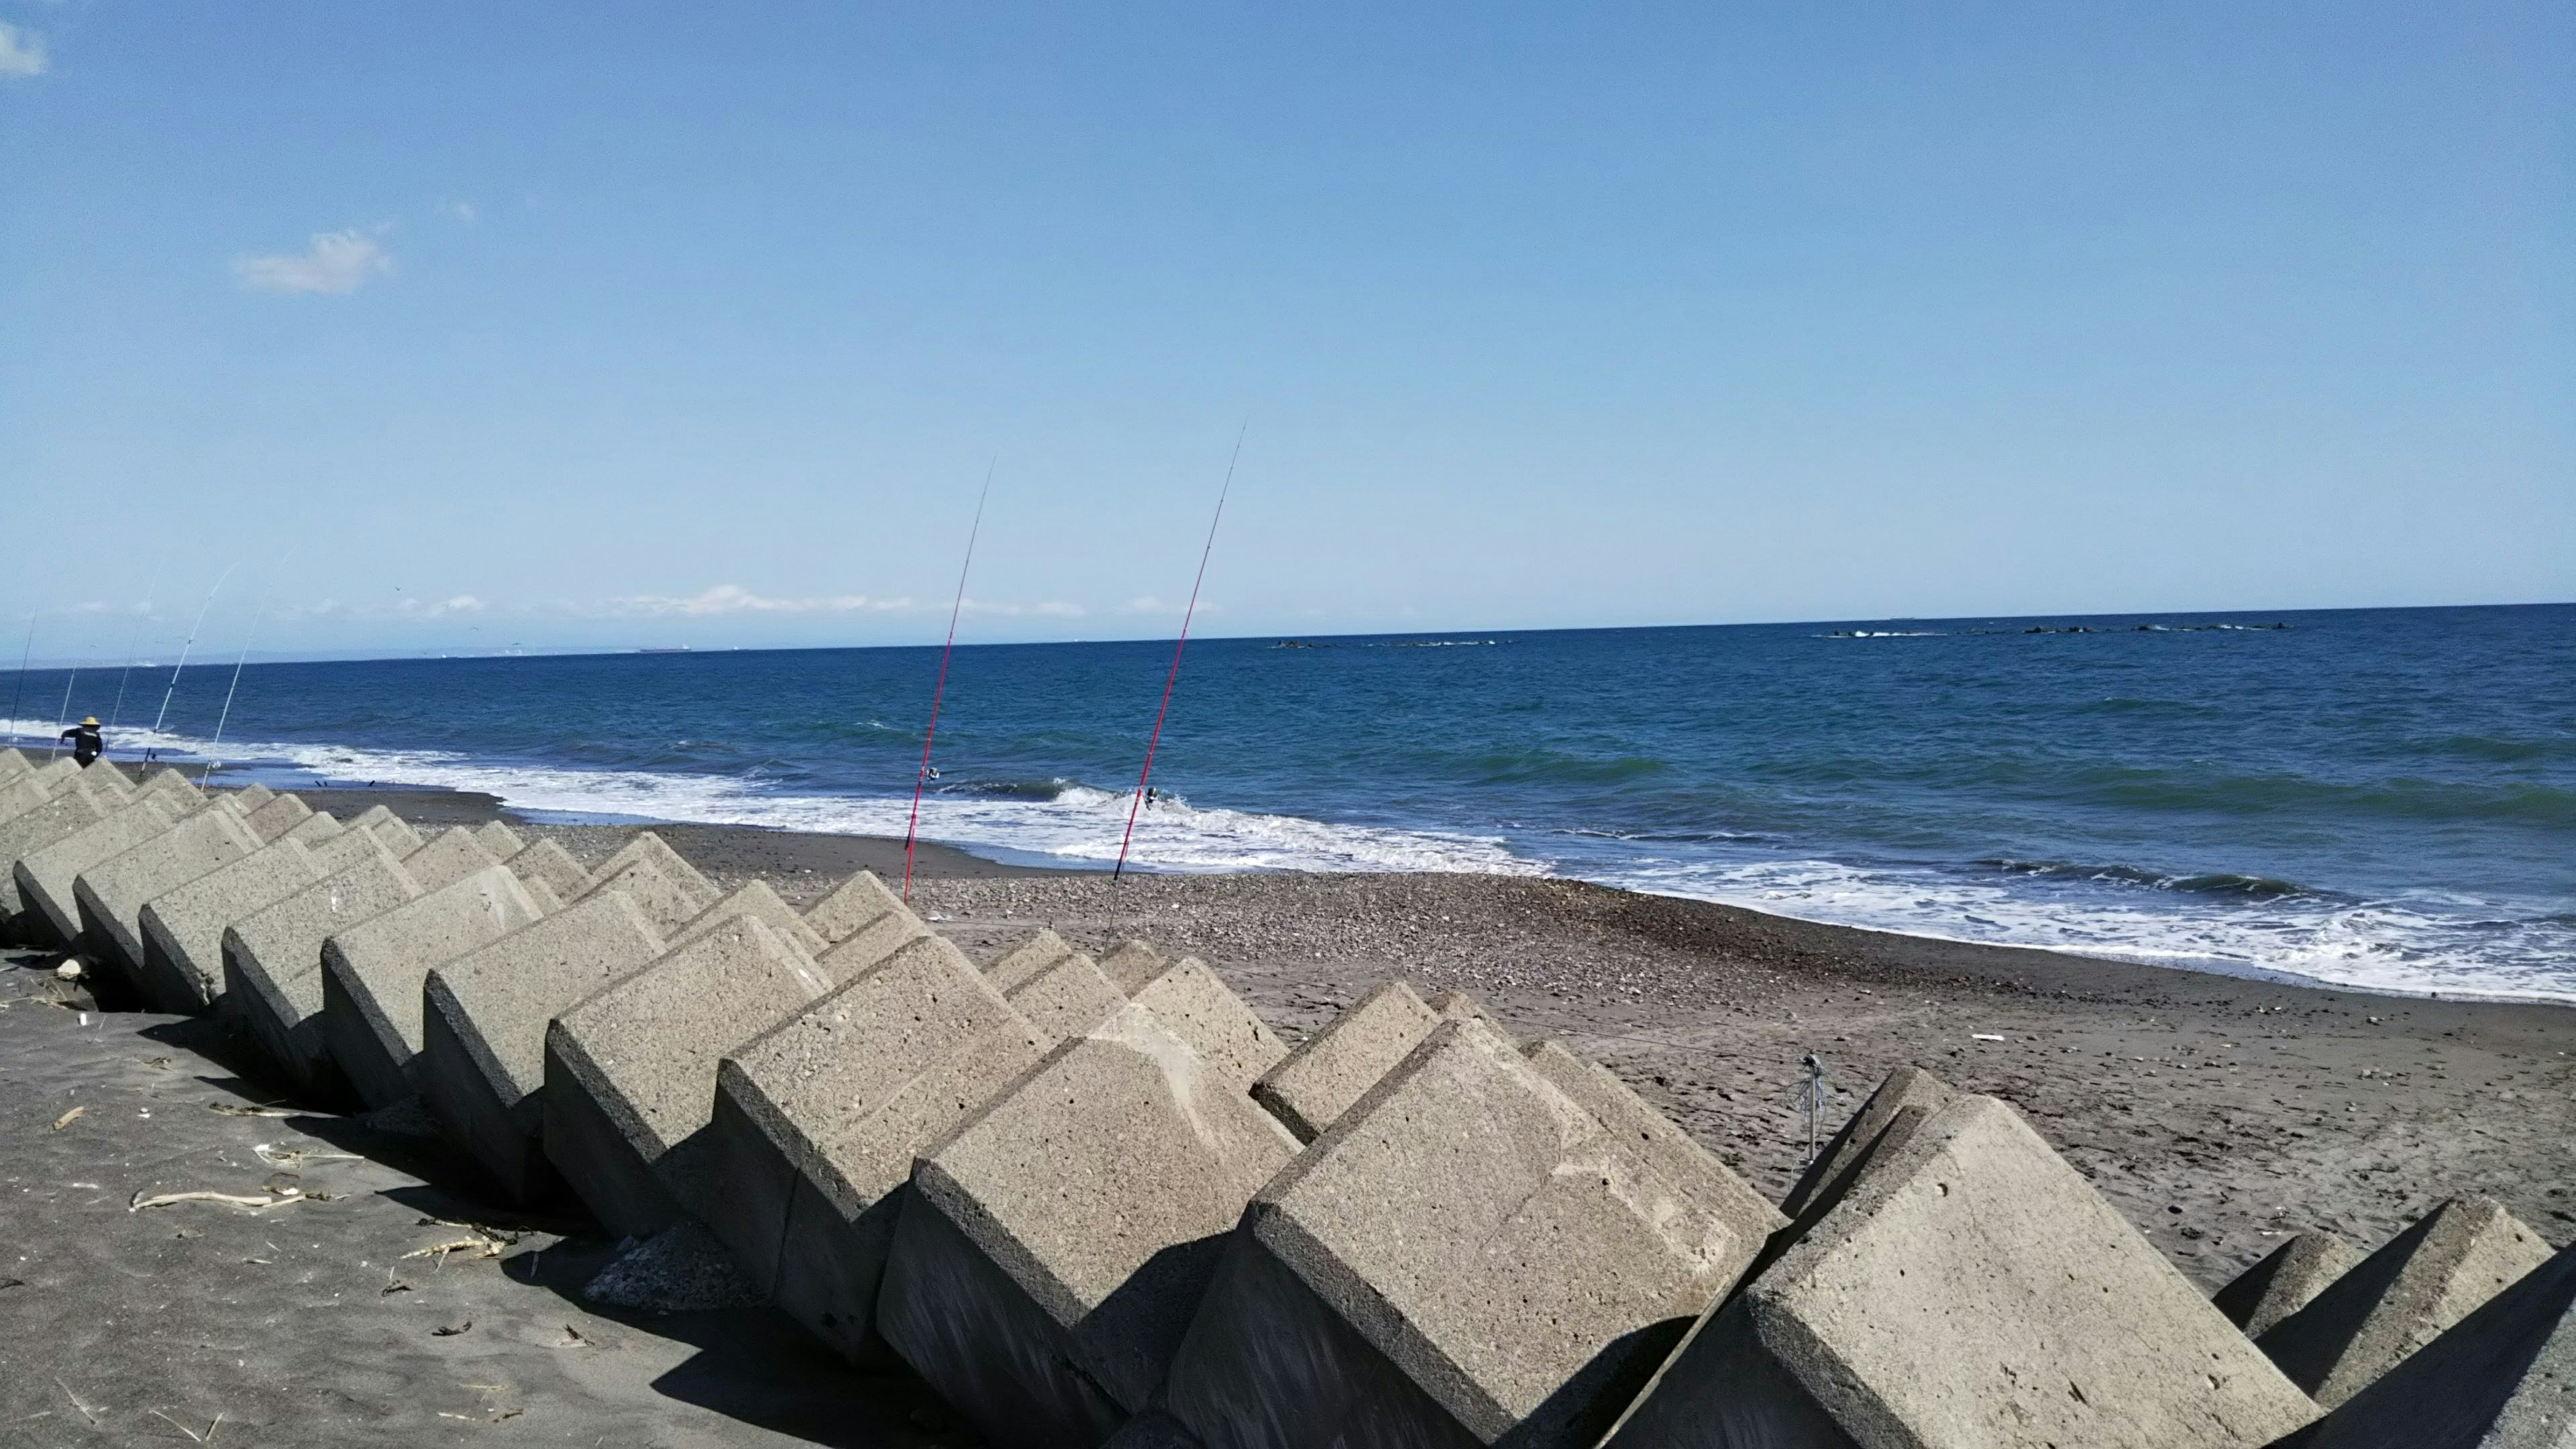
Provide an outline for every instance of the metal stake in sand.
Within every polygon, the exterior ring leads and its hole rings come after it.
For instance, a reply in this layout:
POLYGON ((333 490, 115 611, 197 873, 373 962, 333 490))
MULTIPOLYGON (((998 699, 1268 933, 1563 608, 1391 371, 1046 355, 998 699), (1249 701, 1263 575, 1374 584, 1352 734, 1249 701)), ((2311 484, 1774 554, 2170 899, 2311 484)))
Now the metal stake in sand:
POLYGON ((1818 1056, 1810 1052, 1802 1057, 1801 1065, 1805 1072, 1799 1088, 1799 1104, 1807 1138, 1805 1164, 1812 1167, 1817 1157, 1821 1121, 1826 1105, 1825 1078, 1823 1066, 1818 1056))
POLYGON ((41 611, 32 611, 30 617, 22 657, 9 714, 10 742, 14 747, 19 737, 17 722, 29 661, 31 657, 33 633, 41 611))
POLYGON ((153 734, 158 737, 166 720, 176 684, 214 598, 239 564, 239 559, 229 565, 210 590, 183 646, 181 655, 175 666, 153 728, 153 734))
POLYGON ((1137 815, 1145 798, 1155 751, 1181 661, 1196 603, 1243 441, 1248 429, 1248 421, 1239 433, 1220 493, 1169 670, 1130 813, 1117 862, 1113 869, 1113 882, 1122 875, 1137 815))
POLYGON ((920 800, 928 773, 937 719, 965 587, 989 486, 999 458, 996 454, 980 492, 956 594, 952 604, 952 615, 934 687, 934 694, 912 801, 905 845, 905 866, 901 897, 907 904, 912 870, 920 800))

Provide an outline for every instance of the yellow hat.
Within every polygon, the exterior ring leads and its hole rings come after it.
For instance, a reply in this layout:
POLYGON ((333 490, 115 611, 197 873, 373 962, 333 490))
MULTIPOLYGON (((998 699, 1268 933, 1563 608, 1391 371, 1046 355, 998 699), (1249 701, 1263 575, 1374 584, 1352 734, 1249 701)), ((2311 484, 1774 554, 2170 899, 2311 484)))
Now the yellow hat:
POLYGON ((81 721, 81 725, 93 727, 97 726, 98 722, 94 716, 84 717, 85 718, 81 721))

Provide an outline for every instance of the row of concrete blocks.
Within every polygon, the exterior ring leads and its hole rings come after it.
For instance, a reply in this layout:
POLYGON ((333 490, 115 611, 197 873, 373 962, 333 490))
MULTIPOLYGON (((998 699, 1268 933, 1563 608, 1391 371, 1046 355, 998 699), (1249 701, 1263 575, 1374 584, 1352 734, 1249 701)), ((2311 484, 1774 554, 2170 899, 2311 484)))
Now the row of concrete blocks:
POLYGON ((137 788, 0 753, 0 834, 22 927, 84 950, 159 1006, 223 1011, 306 1090, 384 1104, 417 1092, 509 1193, 531 1204, 574 1195, 613 1230, 641 1237, 701 1223, 770 1299, 858 1363, 909 1362, 995 1444, 1348 1445, 2563 1445, 2576 1430, 2576 1262, 2487 1202, 2450 1203, 2367 1258, 2317 1234, 2294 1240, 2207 1302, 2007 1106, 1904 1070, 1884 1083, 1777 1210, 1609 1074, 1550 1043, 1516 1044, 1460 997, 1428 1002, 1391 982, 1290 1053, 1203 965, 1134 943, 1097 962, 1038 931, 980 970, 863 873, 801 916, 760 885, 724 897, 648 833, 593 872, 493 825, 422 840, 379 810, 343 826, 258 790, 210 798, 163 774, 137 788), (18 821, 84 791, 97 812, 28 849, 18 821))

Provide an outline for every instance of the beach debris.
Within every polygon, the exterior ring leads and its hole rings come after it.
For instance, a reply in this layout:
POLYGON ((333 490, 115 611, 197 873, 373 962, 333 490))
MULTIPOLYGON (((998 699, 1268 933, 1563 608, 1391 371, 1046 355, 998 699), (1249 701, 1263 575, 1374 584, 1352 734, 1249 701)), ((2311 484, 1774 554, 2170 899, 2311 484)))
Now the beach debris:
POLYGON ((629 1246, 581 1290, 585 1300, 611 1306, 662 1312, 707 1311, 756 1305, 761 1299, 740 1277, 724 1247, 700 1224, 685 1220, 655 1237, 629 1246))
POLYGON ((220 1102, 209 1102, 202 1104, 209 1110, 222 1115, 268 1118, 286 1118, 302 1114, 296 1112, 260 1106, 249 1106, 220 1102))
POLYGON ((128 1205, 130 1213, 187 1202, 216 1202, 256 1211, 307 1200, 309 1195, 297 1187, 270 1188, 271 1196, 225 1193, 208 1190, 187 1191, 147 1196, 138 1192, 128 1205))
POLYGON ((591 1348, 597 1346, 595 1342, 585 1336, 572 1326, 567 1324, 563 1326, 564 1338, 551 1345, 560 1348, 591 1348))
POLYGON ((459 1226, 468 1228, 468 1236, 444 1241, 401 1254, 401 1259, 436 1258, 441 1267, 450 1255, 461 1252, 470 1253, 476 1261, 500 1257, 504 1250, 516 1242, 515 1235, 504 1235, 471 1225, 461 1224, 442 1224, 448 1226, 459 1226))
POLYGON ((56 1132, 62 1131, 86 1112, 86 1105, 73 1107, 52 1121, 50 1130, 56 1132))
POLYGON ((358 1154, 317 1152, 303 1149, 280 1148, 271 1144, 261 1143, 253 1146, 253 1153, 270 1166, 291 1170, 300 1169, 305 1163, 332 1161, 353 1161, 362 1160, 358 1154))
POLYGON ((55 975, 58 980, 65 982, 76 982, 82 979, 85 974, 84 963, 78 958, 68 958, 58 965, 55 970, 55 975))
POLYGON ((445 1337, 463 1335, 473 1327, 473 1320, 468 1319, 458 1324, 437 1326, 432 1329, 432 1336, 445 1337))
POLYGON ((206 1431, 202 1435, 161 1410, 154 1409, 149 1412, 169 1423, 192 1441, 201 1444, 210 1444, 220 1426, 223 1415, 218 1412, 206 1431))
POLYGON ((1971 1040, 1990 1042, 2005 1042, 2009 1039, 2005 1035, 1993 1033, 1974 1033, 1971 1040))
POLYGON ((58 1375, 56 1382, 73 1406, 93 1427, 99 1423, 99 1411, 81 1400, 58 1375))

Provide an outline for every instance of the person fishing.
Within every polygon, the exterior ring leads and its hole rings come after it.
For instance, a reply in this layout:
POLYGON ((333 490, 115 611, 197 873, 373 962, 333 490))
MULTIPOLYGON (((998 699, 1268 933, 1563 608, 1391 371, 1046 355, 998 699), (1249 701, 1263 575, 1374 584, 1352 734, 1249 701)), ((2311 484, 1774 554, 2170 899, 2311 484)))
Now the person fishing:
POLYGON ((103 741, 98 722, 94 716, 87 716, 77 725, 60 733, 60 739, 71 744, 76 766, 86 769, 103 754, 103 741))

